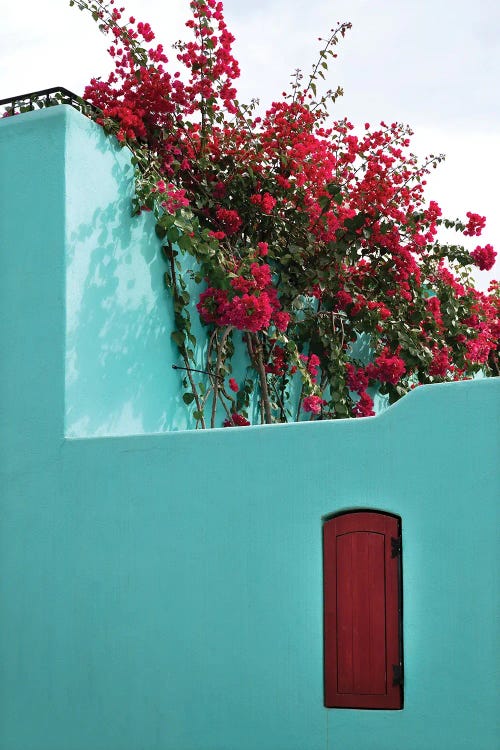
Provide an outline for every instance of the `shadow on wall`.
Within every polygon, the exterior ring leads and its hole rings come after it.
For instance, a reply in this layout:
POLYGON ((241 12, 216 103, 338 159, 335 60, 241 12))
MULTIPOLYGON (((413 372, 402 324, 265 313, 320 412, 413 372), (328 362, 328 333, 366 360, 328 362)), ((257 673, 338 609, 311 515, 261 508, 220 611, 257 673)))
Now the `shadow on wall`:
POLYGON ((170 366, 177 361, 177 352, 170 339, 170 299, 163 283, 164 264, 150 216, 130 217, 130 196, 126 195, 102 208, 95 209, 91 222, 81 223, 75 231, 70 231, 67 256, 66 435, 72 437, 160 432, 172 428, 173 421, 181 427, 185 412, 177 375, 170 366))

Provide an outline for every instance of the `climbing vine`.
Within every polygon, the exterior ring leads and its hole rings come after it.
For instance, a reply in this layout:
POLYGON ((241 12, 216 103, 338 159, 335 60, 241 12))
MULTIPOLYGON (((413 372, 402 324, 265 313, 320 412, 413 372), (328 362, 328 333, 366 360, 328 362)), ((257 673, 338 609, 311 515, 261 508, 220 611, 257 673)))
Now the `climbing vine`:
POLYGON ((498 355, 500 294, 495 281, 487 294, 474 289, 469 267, 492 268, 496 254, 489 243, 469 251, 460 240, 453 244, 439 241, 439 226, 455 229, 459 236, 480 237, 486 218, 470 211, 464 220, 444 219, 438 204, 424 195, 427 174, 443 160, 443 155, 431 155, 422 164, 410 150, 411 128, 398 123, 365 124, 361 129, 330 115, 341 88, 322 90, 330 62, 336 57, 336 46, 351 26, 340 22, 321 43, 318 59, 308 76, 296 71, 287 90, 261 114, 256 100, 247 105, 238 101, 235 82, 240 74, 220 1, 191 0, 188 27, 192 39, 173 45, 178 70, 174 70, 148 23, 138 22, 111 1, 71 0, 70 4, 90 13, 110 42, 109 51, 115 66, 107 79, 92 78, 83 95, 96 109, 95 120, 132 152, 137 176, 133 212, 153 211, 167 266, 165 281, 172 294, 175 328, 171 334, 179 352, 179 376, 184 388, 183 399, 199 427, 249 425, 253 406, 257 405, 257 421, 264 423, 373 415, 373 393, 376 389, 392 402, 420 384, 469 378, 479 371, 499 375, 498 355), (200 345, 199 325, 193 318, 194 309, 206 331, 205 347, 200 345), (232 370, 235 357, 246 364, 239 376, 232 370))

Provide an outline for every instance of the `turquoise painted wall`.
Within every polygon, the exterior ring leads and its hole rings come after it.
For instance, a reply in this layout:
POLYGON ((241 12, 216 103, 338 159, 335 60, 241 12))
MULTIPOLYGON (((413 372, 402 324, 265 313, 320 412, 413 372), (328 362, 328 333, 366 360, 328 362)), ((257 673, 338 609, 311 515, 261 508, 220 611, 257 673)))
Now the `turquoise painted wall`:
POLYGON ((127 215, 132 180, 126 154, 115 149, 96 127, 69 108, 61 107, 0 122, 0 335, 2 343, 0 409, 0 750, 387 750, 498 750, 498 675, 495 669, 497 613, 500 379, 423 387, 377 418, 199 432, 161 432, 181 407, 168 336, 168 309, 161 281, 162 268, 146 217, 124 229, 119 220, 127 215), (324 710, 322 703, 322 615, 321 518, 334 511, 361 507, 384 509, 402 516, 404 547, 405 710, 399 712, 324 710))
POLYGON ((128 150, 113 145, 100 129, 70 108, 65 114, 66 130, 65 150, 66 236, 66 434, 73 437, 130 434, 163 431, 174 426, 182 428, 188 425, 179 387, 179 376, 171 367, 178 359, 170 337, 171 302, 162 280, 166 268, 154 230, 154 222, 148 213, 134 218, 130 215, 134 175, 128 150))

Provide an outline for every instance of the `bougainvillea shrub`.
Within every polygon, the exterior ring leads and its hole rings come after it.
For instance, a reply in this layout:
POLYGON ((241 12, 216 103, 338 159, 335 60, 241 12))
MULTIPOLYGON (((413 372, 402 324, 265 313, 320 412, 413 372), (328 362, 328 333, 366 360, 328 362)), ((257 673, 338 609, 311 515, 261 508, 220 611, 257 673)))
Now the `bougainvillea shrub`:
POLYGON ((135 212, 153 211, 167 263, 166 283, 172 293, 175 316, 173 336, 183 364, 178 366, 186 407, 192 410, 197 427, 249 425, 250 403, 257 401, 260 422, 373 416, 372 392, 376 387, 391 403, 419 384, 471 378, 477 371, 498 375, 499 289, 494 281, 487 294, 474 288, 470 266, 491 270, 496 253, 488 243, 467 251, 459 237, 480 238, 485 225, 484 216, 469 211, 463 221, 443 218, 439 205, 425 196, 426 176, 444 157, 431 156, 421 164, 410 150, 411 129, 397 122, 357 127, 347 120, 335 120, 331 112, 341 89, 320 91, 337 44, 351 26, 340 23, 322 42, 317 62, 308 77, 296 72, 289 87, 262 113, 254 100, 247 106, 238 101, 235 84, 240 72, 232 51, 233 37, 225 23, 222 3, 212 0, 192 0, 187 25, 192 38, 174 45, 174 67, 147 22, 138 22, 112 3, 72 0, 71 4, 90 12, 110 41, 113 69, 107 79, 93 78, 83 96, 100 110, 95 120, 132 151, 136 172, 135 212), (207 331, 206 357, 200 362, 190 314, 194 308, 207 331), (248 362, 244 375, 237 382, 230 364, 235 351, 248 362), (439 241, 439 227, 457 230, 457 245, 439 241), (370 358, 357 357, 359 340, 369 342, 370 358), (195 271, 186 271, 183 255, 193 258, 195 271), (201 285, 193 308, 192 281, 201 285))

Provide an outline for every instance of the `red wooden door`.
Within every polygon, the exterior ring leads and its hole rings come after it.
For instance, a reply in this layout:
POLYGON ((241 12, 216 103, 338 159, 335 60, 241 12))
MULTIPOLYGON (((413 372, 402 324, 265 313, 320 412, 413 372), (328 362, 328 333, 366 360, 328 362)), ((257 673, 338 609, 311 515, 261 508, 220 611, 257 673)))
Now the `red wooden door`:
POLYGON ((401 607, 399 587, 400 573, 400 522, 396 517, 380 513, 364 511, 342 514, 324 523, 324 645, 325 703, 326 707, 402 709, 402 671, 400 637, 400 624, 401 607))

